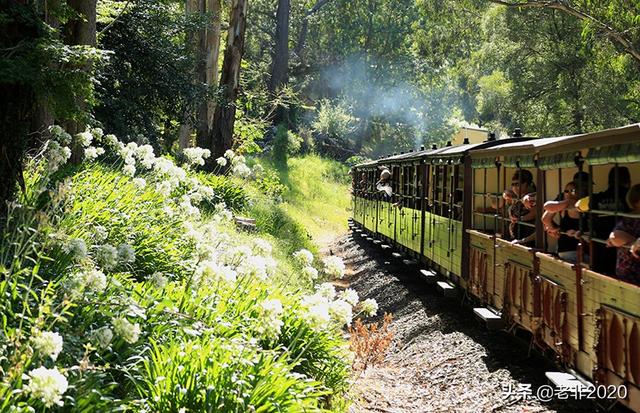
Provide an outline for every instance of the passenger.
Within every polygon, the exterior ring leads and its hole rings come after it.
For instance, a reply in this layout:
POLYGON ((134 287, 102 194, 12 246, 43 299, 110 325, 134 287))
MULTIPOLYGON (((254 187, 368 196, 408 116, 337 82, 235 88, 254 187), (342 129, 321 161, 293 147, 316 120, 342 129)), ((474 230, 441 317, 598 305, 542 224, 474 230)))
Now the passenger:
MULTIPOLYGON (((553 238, 557 239, 557 252, 559 257, 569 262, 573 263, 577 263, 577 248, 579 240, 576 236, 579 235, 581 215, 574 205, 580 196, 576 183, 572 181, 566 185, 563 194, 564 200, 560 201, 556 200, 546 202, 544 206, 545 211, 542 218, 543 225, 546 233, 553 238), (560 222, 558 226, 553 220, 556 214, 560 214, 560 222), (563 209, 558 209, 559 204, 563 209)), ((584 261, 588 261, 588 256, 584 256, 584 261)))
POLYGON ((362 191, 366 191, 367 187, 367 176, 365 172, 364 171, 361 175, 361 179, 358 185, 359 189, 362 191))
MULTIPOLYGON (((564 192, 558 195, 554 201, 556 202, 551 204, 552 201, 545 203, 545 211, 554 212, 559 212, 574 207, 575 201, 570 205, 567 204, 572 201, 573 198, 567 198, 564 192)), ((574 174, 573 179, 577 193, 579 193, 579 198, 585 197, 588 193, 589 173, 580 171, 574 174)), ((592 186, 593 182, 591 182, 592 186)))
MULTIPOLYGON (((592 195, 591 199, 587 197, 580 199, 576 205, 580 212, 586 212, 590 210, 594 210, 605 211, 615 213, 616 211, 625 213, 630 211, 629 207, 625 201, 626 196, 631 184, 631 178, 628 168, 624 167, 612 167, 608 174, 608 186, 606 190, 592 195), (618 177, 618 200, 616 203, 616 170, 618 177)), ((615 249, 608 248, 603 244, 599 242, 592 242, 593 248, 592 269, 597 272, 613 276, 616 272, 615 264, 616 260, 616 253, 615 249)), ((616 218, 612 215, 604 215, 593 213, 592 221, 593 225, 592 232, 592 237, 600 239, 607 239, 611 230, 616 224, 616 218)))
POLYGON ((630 250, 633 256, 639 259, 640 259, 640 238, 638 238, 632 245, 630 250))
POLYGON ((380 179, 376 183, 376 189, 382 193, 383 199, 388 200, 392 197, 393 193, 390 182, 391 180, 391 172, 384 166, 380 174, 380 179))
POLYGON ((635 184, 628 192, 626 199, 634 214, 639 214, 638 218, 623 217, 617 224, 609 236, 607 244, 609 246, 617 248, 616 272, 616 278, 633 284, 640 285, 640 259, 637 255, 637 249, 636 245, 640 236, 640 184, 635 184), (627 247, 636 247, 634 249, 627 247))
POLYGON ((533 182, 533 176, 531 172, 525 169, 518 169, 512 177, 512 186, 511 190, 516 196, 508 210, 510 220, 509 231, 513 244, 520 244, 528 246, 533 246, 535 239, 535 226, 526 224, 534 224, 537 215, 535 205, 535 185, 533 182))

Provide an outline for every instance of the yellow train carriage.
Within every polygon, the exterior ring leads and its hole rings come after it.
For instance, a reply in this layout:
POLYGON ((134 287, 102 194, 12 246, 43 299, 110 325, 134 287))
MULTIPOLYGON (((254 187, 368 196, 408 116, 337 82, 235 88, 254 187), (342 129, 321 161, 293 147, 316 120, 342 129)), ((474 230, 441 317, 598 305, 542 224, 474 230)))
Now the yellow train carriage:
POLYGON ((610 185, 613 170, 618 188, 619 165, 628 169, 631 183, 640 183, 640 125, 631 126, 582 135, 536 139, 518 138, 471 145, 467 144, 393 156, 355 167, 353 219, 370 232, 419 257, 423 262, 458 284, 475 301, 498 312, 511 330, 515 327, 530 332, 533 344, 556 353, 561 364, 578 372, 595 383, 615 386, 624 385, 628 392, 617 401, 640 412, 640 287, 616 279, 601 265, 615 263, 615 258, 602 260, 607 234, 599 234, 596 228, 604 221, 622 217, 640 218, 619 209, 601 209, 593 200, 610 185), (578 186, 573 192, 588 192, 588 210, 582 212, 574 254, 558 256, 558 242, 545 234, 541 218, 545 201, 562 198, 565 185, 575 179, 578 186), (530 221, 515 219, 503 199, 503 194, 515 205, 522 202, 524 186, 536 194, 529 196, 538 217, 530 221), (375 185, 382 167, 391 169, 393 196, 381 196, 375 185), (576 263, 566 261, 572 256, 576 263))
POLYGON ((564 365, 574 369, 597 384, 626 386, 627 396, 618 401, 638 412, 640 405, 640 288, 595 271, 594 248, 606 240, 596 238, 593 228, 594 214, 600 219, 608 215, 623 216, 621 211, 590 211, 583 214, 589 216, 589 225, 581 224, 583 234, 576 249, 577 263, 571 263, 557 257, 554 252, 558 242, 544 234, 540 218, 536 222, 535 242, 529 247, 515 245, 504 239, 509 222, 504 210, 487 208, 487 196, 497 198, 507 186, 507 178, 517 170, 527 168, 537 177, 536 202, 538 217, 542 216, 544 202, 555 198, 577 174, 586 172, 589 180, 586 184, 589 196, 606 189, 612 168, 622 164, 629 169, 632 183, 640 182, 640 127, 633 126, 577 136, 540 139, 525 143, 507 144, 472 154, 474 191, 472 228, 468 229, 470 254, 469 260, 470 280, 468 291, 480 301, 500 310, 506 320, 531 332, 534 344, 553 350, 564 365))

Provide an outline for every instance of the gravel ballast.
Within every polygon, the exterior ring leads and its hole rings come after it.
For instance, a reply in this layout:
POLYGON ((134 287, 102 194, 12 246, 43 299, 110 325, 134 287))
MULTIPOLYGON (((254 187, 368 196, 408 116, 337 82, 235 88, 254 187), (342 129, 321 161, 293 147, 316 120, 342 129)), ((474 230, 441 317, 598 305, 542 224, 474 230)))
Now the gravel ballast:
POLYGON ((530 352, 526 341, 502 331, 489 331, 474 317, 470 307, 462 304, 459 298, 445 298, 419 278, 416 270, 394 261, 390 254, 383 254, 379 246, 349 235, 338 240, 331 246, 331 252, 343 258, 347 267, 346 282, 357 291, 361 299, 374 298, 379 302, 379 315, 366 321, 380 321, 385 312, 393 314, 394 340, 383 364, 357 373, 353 383, 351 412, 548 412, 594 412, 598 407, 589 400, 554 400, 543 402, 526 396, 529 387, 534 397, 538 387, 548 384, 544 371, 558 371, 551 362, 534 351, 530 352))

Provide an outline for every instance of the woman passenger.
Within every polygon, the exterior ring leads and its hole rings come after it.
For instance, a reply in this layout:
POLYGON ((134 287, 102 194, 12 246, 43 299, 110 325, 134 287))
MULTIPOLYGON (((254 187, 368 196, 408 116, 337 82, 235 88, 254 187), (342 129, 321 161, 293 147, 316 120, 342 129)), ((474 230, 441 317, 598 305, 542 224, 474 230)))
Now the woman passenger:
MULTIPOLYGON (((577 263, 577 253, 578 239, 575 237, 580 229, 580 223, 581 215, 574 206, 581 194, 577 194, 577 187, 576 183, 572 181, 566 185, 563 193, 564 199, 551 201, 546 202, 544 206, 545 211, 542 218, 543 225, 546 233, 550 236, 557 239, 557 251, 559 257, 569 262, 573 263, 577 263), (560 222, 558 226, 553 220, 557 212, 560 214, 560 222), (558 210, 559 205, 563 208, 558 210)), ((588 261, 588 257, 584 257, 584 261, 588 261)))
POLYGON ((617 224, 612 232, 610 233, 607 245, 617 248, 616 272, 616 278, 633 284, 640 285, 640 259, 634 254, 635 250, 633 249, 640 235, 640 184, 636 184, 630 188, 627 194, 627 203, 631 208, 633 214, 638 214, 638 218, 623 217, 617 224))

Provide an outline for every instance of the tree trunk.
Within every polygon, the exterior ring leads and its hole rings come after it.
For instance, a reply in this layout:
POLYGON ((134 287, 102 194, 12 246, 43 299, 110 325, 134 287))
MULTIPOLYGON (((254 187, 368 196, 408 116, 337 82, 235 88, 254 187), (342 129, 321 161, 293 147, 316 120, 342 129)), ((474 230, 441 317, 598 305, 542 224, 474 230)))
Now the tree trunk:
MULTIPOLYGON (((96 47, 96 10, 97 0, 68 0, 67 4, 77 15, 66 23, 65 30, 65 43, 72 46, 83 45, 96 47)), ((74 135, 85 130, 87 124, 83 118, 68 121, 65 125, 67 132, 74 135)), ((83 154, 83 149, 79 143, 73 142, 71 146, 72 153, 71 162, 76 163, 81 162, 83 154)), ((88 104, 85 100, 75 102, 81 112, 86 112, 88 104)), ((92 62, 88 61, 82 69, 88 72, 92 70, 92 62)))
MULTIPOLYGON (((200 41, 200 58, 203 64, 200 68, 198 77, 200 81, 210 88, 218 87, 218 66, 220 46, 221 28, 221 5, 220 0, 206 0, 206 4, 202 4, 202 0, 200 5, 204 7, 203 11, 211 15, 211 19, 206 29, 201 32, 200 41)), ((208 143, 215 110, 215 99, 208 99, 200 105, 198 111, 198 121, 197 140, 198 146, 205 147, 209 147, 208 143)))
MULTIPOLYGON (((77 17, 68 21, 65 28, 65 43, 69 45, 86 45, 96 47, 96 8, 97 0, 68 0, 67 4, 73 12, 77 13, 77 17)), ((67 131, 72 134, 81 132, 86 128, 86 123, 80 119, 76 121, 72 121, 67 124, 67 131)), ((87 102, 76 102, 81 110, 86 110, 87 106, 87 102)), ((83 69, 87 71, 91 70, 92 62, 88 62, 83 69)))
POLYGON ((290 4, 290 0, 279 0, 276 16, 276 30, 275 35, 276 39, 273 60, 269 90, 272 94, 277 92, 277 90, 281 85, 286 84, 287 80, 289 53, 288 43, 289 39, 289 26, 290 4))
POLYGON ((222 156, 227 149, 231 149, 233 145, 233 137, 236 107, 235 102, 238 95, 239 87, 241 61, 244 51, 247 5, 247 0, 233 0, 230 15, 230 21, 220 83, 222 90, 222 103, 216 106, 210 138, 212 154, 212 159, 222 156))
MULTIPOLYGON (((34 133, 39 136, 43 136, 46 132, 49 126, 53 125, 55 120, 54 114, 47 100, 43 97, 37 98, 37 103, 33 117, 31 128, 32 133, 34 133)), ((44 13, 44 21, 50 26, 55 29, 60 29, 60 22, 58 18, 58 14, 60 10, 60 0, 48 0, 44 13)), ((53 64, 49 64, 50 68, 53 64)))
MULTIPOLYGON (((7 212, 6 202, 13 198, 18 182, 24 189, 24 182, 22 178, 22 164, 26 150, 30 147, 33 139, 29 132, 33 121, 35 101, 35 92, 31 84, 16 81, 10 77, 0 77, 0 137, 0 228, 2 228, 7 212)), ((38 17, 32 5, 25 0, 11 2, 7 6, 7 16, 25 16, 21 19, 9 19, 0 26, 0 49, 5 50, 19 49, 19 45, 24 42, 33 42, 41 36, 36 22, 38 17)), ((8 59, 24 59, 21 55, 13 57, 4 55, 8 59)))
MULTIPOLYGON (((178 141, 180 149, 183 149, 191 146, 191 126, 189 121, 190 117, 190 113, 189 105, 188 102, 179 128, 178 137, 178 141)), ((199 11, 199 0, 185 0, 185 13, 188 18, 192 18, 193 14, 199 11)), ((198 36, 192 33, 189 33, 186 38, 186 42, 188 46, 197 46, 198 44, 198 36)), ((199 50, 197 47, 194 49, 199 50)), ((195 73, 194 78, 197 76, 195 73)))

